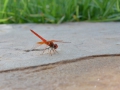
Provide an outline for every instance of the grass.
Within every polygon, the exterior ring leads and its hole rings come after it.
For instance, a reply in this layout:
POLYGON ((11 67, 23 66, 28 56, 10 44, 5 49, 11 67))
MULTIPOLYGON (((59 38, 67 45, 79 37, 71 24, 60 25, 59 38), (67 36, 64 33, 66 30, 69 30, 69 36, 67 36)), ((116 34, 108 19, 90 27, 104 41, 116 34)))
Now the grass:
POLYGON ((120 0, 0 0, 0 23, 60 23, 64 22, 87 21, 119 21, 120 19, 120 0))

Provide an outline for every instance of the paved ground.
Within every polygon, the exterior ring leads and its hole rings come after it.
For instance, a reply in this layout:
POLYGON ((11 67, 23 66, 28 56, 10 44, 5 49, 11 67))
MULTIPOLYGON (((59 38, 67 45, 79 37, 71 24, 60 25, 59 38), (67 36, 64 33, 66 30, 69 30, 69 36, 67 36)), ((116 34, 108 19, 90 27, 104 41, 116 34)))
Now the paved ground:
MULTIPOLYGON (((58 25, 49 25, 33 24, 13 25, 0 25, 0 71, 3 70, 12 69, 22 67, 41 65, 56 62, 60 61, 65 60, 75 59, 80 57, 92 55, 107 54, 111 54, 120 53, 120 32, 119 27, 120 29, 120 23, 116 23, 112 22, 113 23, 70 23, 58 25), (39 55, 42 53, 39 51, 26 52, 23 50, 27 50, 31 49, 34 46, 36 42, 40 41, 41 40, 30 32, 30 29, 32 29, 36 31, 38 33, 45 38, 49 40, 54 39, 66 41, 70 41, 72 43, 58 43, 59 47, 57 51, 60 53, 58 55, 57 53, 52 56, 48 55, 50 54, 39 55)), ((42 46, 40 48, 42 49, 46 46, 42 46)))
POLYGON ((89 57, 82 59, 77 60, 73 62, 56 63, 56 64, 44 66, 19 70, 9 71, 0 73, 0 90, 95 90, 119 90, 120 86, 120 56, 104 56, 100 57, 89 57))
MULTIPOLYGON (((91 66, 91 67, 95 65, 102 69, 99 70, 103 70, 106 65, 105 70, 106 70, 104 74, 101 74, 101 77, 105 75, 107 76, 105 78, 110 75, 115 76, 114 72, 117 72, 116 69, 119 71, 119 65, 120 43, 120 24, 119 22, 101 23, 89 23, 83 22, 81 23, 69 23, 57 25, 36 24, 10 25, 0 25, 0 72, 1 74, 0 79, 6 82, 0 82, 1 86, 0 87, 1 89, 5 88, 7 82, 11 84, 8 85, 5 90, 9 90, 9 87, 13 87, 12 89, 13 90, 14 82, 19 82, 17 83, 16 83, 15 90, 19 90, 19 86, 21 89, 25 89, 24 88, 29 90, 29 85, 33 88, 37 87, 37 89, 40 88, 40 84, 39 80, 43 79, 42 78, 41 74, 42 75, 45 76, 44 71, 40 71, 45 69, 46 74, 51 74, 50 76, 48 75, 44 77, 43 82, 49 81, 51 76, 54 82, 54 83, 59 82, 55 80, 64 80, 64 76, 68 79, 68 78, 72 78, 70 82, 73 83, 72 81, 73 81, 72 77, 68 75, 68 76, 67 78, 66 74, 61 77, 62 78, 56 78, 52 77, 52 72, 55 70, 51 68, 55 67, 54 66, 58 67, 63 68, 62 65, 66 67, 69 67, 67 70, 71 70, 72 75, 78 71, 79 70, 80 70, 80 74, 78 74, 78 83, 80 78, 81 77, 85 78, 91 75, 97 75, 93 72, 97 73, 97 71, 95 68, 91 68, 90 73, 88 69, 87 73, 88 76, 85 75, 86 71, 85 72, 85 67, 89 69, 89 63, 91 62, 91 66), (32 29, 42 36, 48 40, 54 39, 66 41, 70 41, 72 43, 57 43, 59 46, 58 50, 57 48, 58 53, 54 54, 51 57, 47 52, 43 55, 39 55, 43 52, 41 51, 33 51, 27 52, 24 50, 29 50, 34 46, 36 42, 40 41, 40 39, 38 38, 30 32, 30 29, 32 29), (97 58, 93 60, 98 63, 93 63, 89 60, 84 60, 84 68, 82 68, 82 63, 81 59, 82 57, 86 57, 89 56, 94 56, 97 58), (31 72, 37 69, 38 69, 38 73, 42 73, 37 75, 39 76, 34 77, 34 73, 32 73, 28 74, 32 77, 26 77, 28 76, 24 73, 24 69, 29 71, 26 72, 31 72), (73 61, 78 60, 78 62, 80 58, 80 60, 79 65, 78 65, 74 66, 74 65, 75 64, 68 66, 64 63, 70 63, 72 59, 73 61), (38 84, 32 87, 30 82, 34 82, 34 84, 37 79, 39 84, 38 84), (27 86, 21 86, 23 83, 25 77, 26 79, 28 84, 23 84, 27 86), (99 60, 96 59, 99 57, 101 62, 104 66, 98 64, 99 60), (103 59, 103 58, 104 54, 105 55, 110 57, 106 59, 103 59), (77 71, 73 72, 74 67, 77 69, 74 71, 77 71), (114 63, 113 60, 113 56, 115 56, 114 63), (57 62, 61 63, 59 66, 57 62), (80 66, 78 70, 77 67, 80 66), (108 65, 110 62, 110 66, 108 65), (112 69, 109 67, 113 67, 112 69), (54 63, 56 64, 51 64, 54 63)), ((60 90, 63 88, 66 90, 63 85, 64 85, 64 81, 60 81, 62 87, 58 88, 50 89, 53 90, 60 90)), ((119 74, 118 72, 117 76, 112 78, 111 81, 114 81, 114 79, 118 82, 119 82, 119 76, 118 78, 119 74)), ((63 70, 62 73, 64 74, 67 68, 59 70, 57 70, 58 75, 63 75, 58 72, 59 71, 63 70)), ((119 88, 119 84, 117 83, 117 86, 115 83, 114 87, 111 86, 111 89, 119 88)), ((41 83, 41 88, 48 89, 47 86, 42 86, 46 84, 45 83, 41 83)), ((46 46, 40 46, 39 49, 42 49, 46 46)), ((74 90, 74 86, 72 87, 70 83, 69 83, 68 88, 68 90, 70 85, 74 90)), ((105 82, 108 86, 114 84, 107 84, 109 82, 105 82)), ((93 80, 92 76, 90 77, 91 81, 93 80)), ((88 84, 86 84, 86 80, 84 84, 91 86, 88 84)), ((76 82, 77 78, 76 79, 74 82, 76 82)), ((52 81, 49 83, 53 83, 52 81)), ((80 87, 75 86, 78 88, 80 87)), ((90 87, 93 88, 93 86, 90 87)), ((110 88, 107 89, 110 90, 110 88)), ((60 76, 55 76, 58 77, 60 76)), ((80 82, 82 81, 81 79, 80 82)), ((94 85, 96 84, 91 84, 94 85)))

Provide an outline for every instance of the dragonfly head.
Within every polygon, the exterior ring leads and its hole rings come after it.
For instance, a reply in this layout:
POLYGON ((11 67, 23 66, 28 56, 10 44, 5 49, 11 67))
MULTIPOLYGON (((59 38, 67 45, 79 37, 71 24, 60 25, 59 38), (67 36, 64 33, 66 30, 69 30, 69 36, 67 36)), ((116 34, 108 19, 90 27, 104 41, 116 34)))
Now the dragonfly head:
POLYGON ((54 49, 57 49, 58 47, 58 45, 56 44, 54 44, 54 49))

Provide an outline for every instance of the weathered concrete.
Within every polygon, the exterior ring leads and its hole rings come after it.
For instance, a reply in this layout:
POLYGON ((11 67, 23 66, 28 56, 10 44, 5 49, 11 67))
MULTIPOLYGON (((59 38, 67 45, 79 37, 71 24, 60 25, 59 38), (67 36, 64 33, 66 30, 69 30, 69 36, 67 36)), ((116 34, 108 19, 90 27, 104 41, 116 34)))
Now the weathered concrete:
MULTIPOLYGON (((92 89, 101 90, 119 90, 120 86, 119 81, 120 83, 120 29, 119 31, 120 26, 120 22, 100 23, 94 23, 83 22, 79 23, 69 23, 57 25, 43 24, 37 24, 7 25, 0 25, 0 90, 81 90, 88 90, 92 89), (41 41, 41 40, 30 32, 30 29, 32 29, 42 36, 48 40, 54 39, 58 40, 69 41, 72 43, 57 43, 60 47, 56 50, 60 53, 56 53, 51 56, 47 52, 41 56, 42 51, 35 51, 25 52, 25 50, 30 50, 34 46, 36 42, 41 41)), ((44 45, 39 47, 41 50, 45 47, 44 45)))
MULTIPOLYGON (((111 22, 109 23, 89 23, 83 22, 81 23, 69 23, 57 25, 43 24, 32 24, 12 25, 0 25, 0 71, 5 70, 23 67, 33 66, 46 64, 51 63, 58 62, 58 61, 75 59, 80 57, 92 55, 107 54, 115 54, 120 53, 120 23, 111 22), (58 43, 59 47, 57 50, 59 53, 54 54, 51 56, 48 54, 40 55, 41 53, 41 51, 35 51, 27 52, 23 51, 26 50, 31 49, 36 42, 41 41, 41 40, 30 32, 30 29, 32 29, 42 36, 48 40, 54 39, 66 41, 70 41, 72 43, 58 43)), ((42 49, 45 47, 43 46, 39 47, 42 49)))
POLYGON ((95 90, 119 90, 120 88, 120 56, 104 56, 100 57, 94 57, 82 59, 74 62, 63 63, 59 63, 51 65, 44 66, 19 70, 4 72, 0 73, 0 90, 95 90))

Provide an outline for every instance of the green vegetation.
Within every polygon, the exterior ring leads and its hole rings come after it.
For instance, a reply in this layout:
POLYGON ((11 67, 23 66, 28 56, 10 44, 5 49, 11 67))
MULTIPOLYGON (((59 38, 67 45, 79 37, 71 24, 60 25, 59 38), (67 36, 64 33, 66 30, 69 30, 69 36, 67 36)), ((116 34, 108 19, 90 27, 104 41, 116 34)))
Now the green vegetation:
POLYGON ((119 21, 120 19, 120 0, 0 0, 0 23, 60 23, 65 22, 82 21, 119 21))

